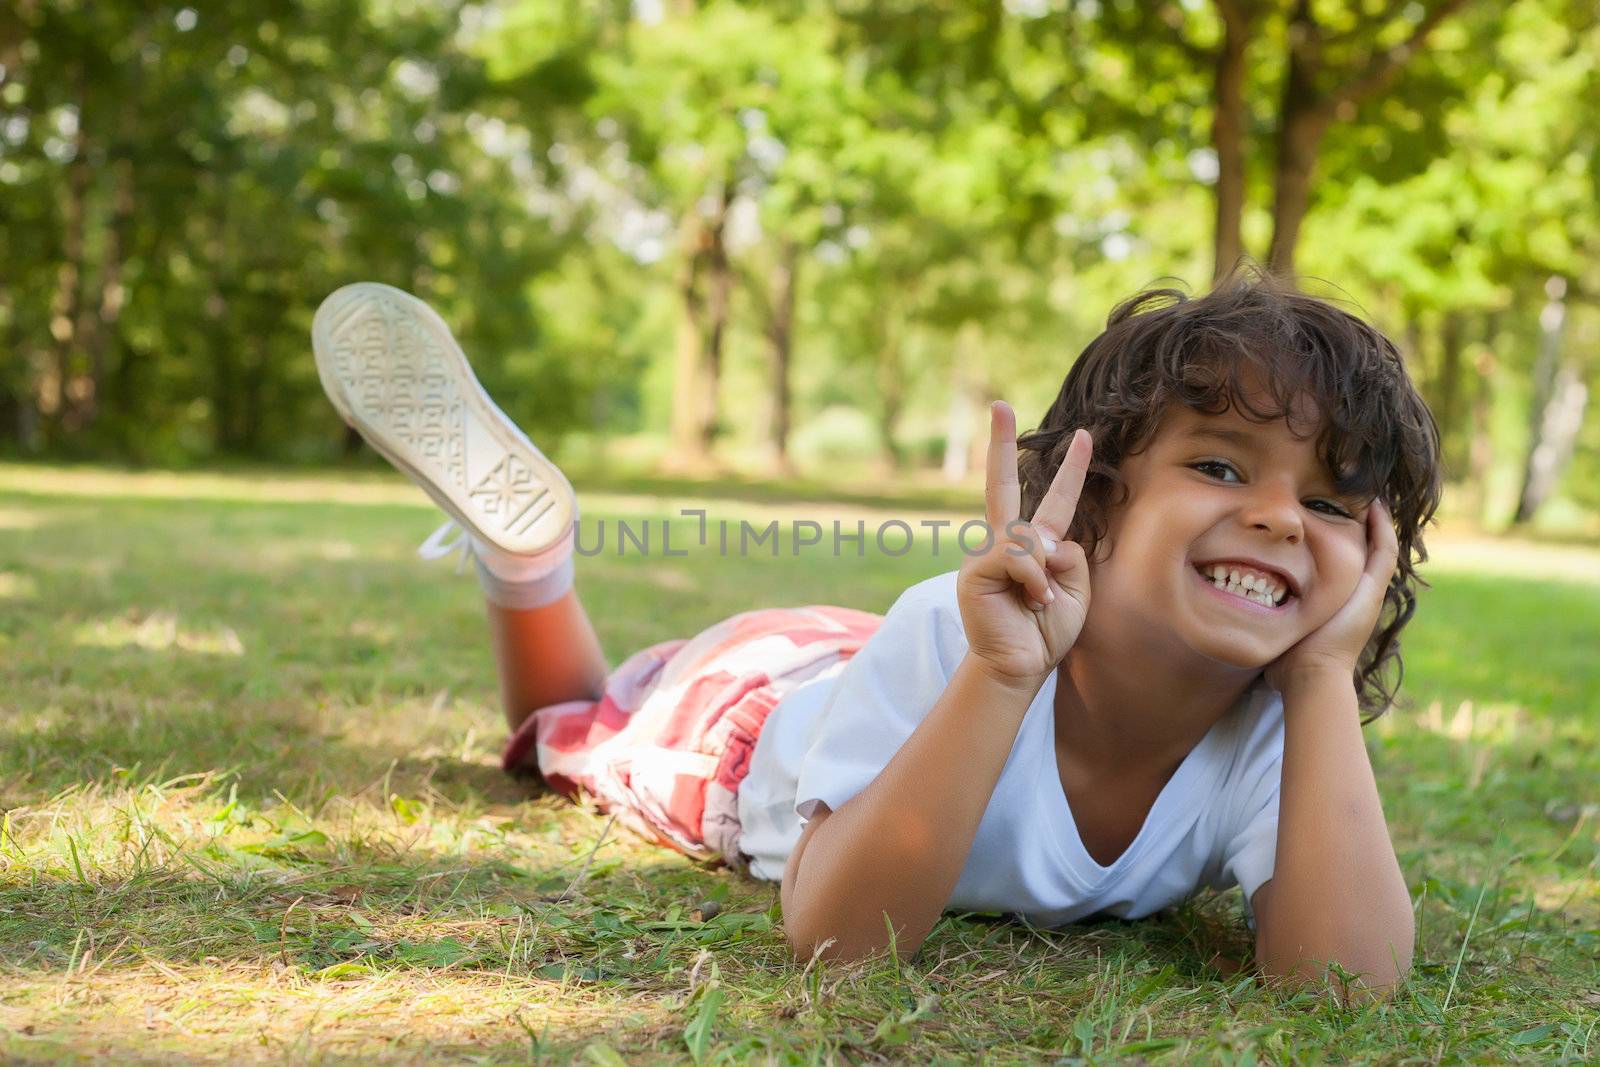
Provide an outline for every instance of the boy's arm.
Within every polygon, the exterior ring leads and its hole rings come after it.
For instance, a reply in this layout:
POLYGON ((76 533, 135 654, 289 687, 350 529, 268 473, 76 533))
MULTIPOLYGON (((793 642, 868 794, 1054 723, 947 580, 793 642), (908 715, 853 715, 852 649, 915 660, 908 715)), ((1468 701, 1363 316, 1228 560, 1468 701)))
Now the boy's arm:
POLYGON ((1256 958, 1263 972, 1271 976, 1320 978, 1328 960, 1350 973, 1361 973, 1365 986, 1387 989, 1410 969, 1414 943, 1414 921, 1411 901, 1387 829, 1375 780, 1362 737, 1353 677, 1333 671, 1309 671, 1290 676, 1283 689, 1285 734, 1274 876, 1251 897, 1257 924, 1256 958))
POLYGON ((809 821, 786 866, 781 892, 785 933, 798 958, 808 959, 827 941, 823 956, 837 959, 858 959, 890 943, 886 918, 894 924, 896 951, 904 959, 914 954, 937 921, 957 883, 982 818, 1026 712, 1044 679, 1032 682, 1003 677, 972 653, 966 654, 928 714, 870 784, 836 811, 819 813, 809 821))

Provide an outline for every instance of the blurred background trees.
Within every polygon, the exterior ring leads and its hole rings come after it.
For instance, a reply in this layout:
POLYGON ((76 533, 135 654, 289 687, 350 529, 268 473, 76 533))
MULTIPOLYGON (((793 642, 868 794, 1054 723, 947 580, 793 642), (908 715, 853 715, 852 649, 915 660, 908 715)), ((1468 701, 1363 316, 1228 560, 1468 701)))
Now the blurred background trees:
POLYGON ((665 470, 967 478, 982 447, 983 403, 1003 395, 1029 424, 1116 301, 1171 276, 1200 292, 1244 255, 1351 302, 1397 338, 1439 421, 1461 509, 1491 524, 1600 509, 1600 430, 1588 400, 1600 365, 1600 29, 1594 4, 1567 0, 1169 0, 839 1, 599 0, 261 0, 251 5, 17 0, 0 11, 0 453, 178 465, 234 458, 324 463, 360 449, 320 395, 306 334, 324 294, 351 279, 381 279, 419 293, 447 316, 488 388, 541 445, 565 461, 640 462, 665 470))

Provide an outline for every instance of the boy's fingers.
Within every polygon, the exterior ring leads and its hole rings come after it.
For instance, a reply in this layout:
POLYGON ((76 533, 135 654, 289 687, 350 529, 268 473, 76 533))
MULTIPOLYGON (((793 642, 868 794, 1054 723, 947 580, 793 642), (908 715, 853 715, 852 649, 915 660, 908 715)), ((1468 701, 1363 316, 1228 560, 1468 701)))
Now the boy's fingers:
POLYGON ((1001 555, 1006 573, 1025 590, 1025 600, 1030 608, 1037 610, 1054 600, 1055 594, 1043 567, 1030 556, 1015 556, 1002 551, 1001 555))
POLYGON ((1082 491, 1093 450, 1092 437, 1086 429, 1075 430, 1067 451, 1049 488, 1040 502, 1033 517, 1033 522, 1041 526, 1058 539, 1064 538, 1071 526, 1082 491))
POLYGON ((1396 568, 1398 556, 1398 543, 1389 510, 1381 500, 1375 500, 1368 513, 1375 528, 1372 534, 1372 565, 1375 570, 1374 577, 1385 586, 1396 568))
POLYGON ((1086 554, 1077 542, 1068 540, 1060 542, 1060 551, 1053 553, 1047 563, 1047 567, 1052 573, 1063 576, 1071 573, 1075 568, 1086 567, 1086 554))
POLYGON ((1002 551, 1014 557, 1028 556, 1034 559, 1043 567, 1047 567, 1058 542, 1034 524, 1015 517, 998 533, 1002 551))
POLYGON ((1002 531, 1006 523, 1020 514, 1020 497, 1014 412, 1005 401, 995 401, 991 406, 990 436, 987 454, 985 495, 987 520, 992 530, 1002 531))

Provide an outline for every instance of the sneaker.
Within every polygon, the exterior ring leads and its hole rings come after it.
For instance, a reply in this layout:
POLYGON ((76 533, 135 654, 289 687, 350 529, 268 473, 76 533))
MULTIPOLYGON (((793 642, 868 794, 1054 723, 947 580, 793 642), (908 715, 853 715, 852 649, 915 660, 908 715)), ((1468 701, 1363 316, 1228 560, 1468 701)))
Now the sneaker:
POLYGON ((340 415, 377 451, 420 486, 465 531, 489 545, 513 555, 536 555, 566 540, 578 518, 576 496, 568 479, 487 396, 444 321, 425 303, 402 290, 380 283, 362 282, 341 287, 324 300, 313 319, 312 340, 318 372, 327 395, 340 415))

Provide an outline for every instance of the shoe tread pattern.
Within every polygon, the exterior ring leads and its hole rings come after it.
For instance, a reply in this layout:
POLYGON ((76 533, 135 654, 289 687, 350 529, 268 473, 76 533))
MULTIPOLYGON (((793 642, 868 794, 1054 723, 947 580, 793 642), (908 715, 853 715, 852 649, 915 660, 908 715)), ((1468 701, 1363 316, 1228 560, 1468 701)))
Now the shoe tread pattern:
MULTIPOLYGON (((469 504, 478 528, 500 547, 528 551, 529 536, 541 519, 558 509, 560 501, 548 483, 518 451, 504 446, 498 411, 469 412, 468 398, 463 395, 460 374, 434 323, 426 321, 398 295, 371 288, 339 309, 328 324, 329 357, 352 414, 387 438, 389 457, 432 480, 456 505, 469 504), (472 485, 468 486, 467 421, 475 416, 490 433, 476 435, 479 442, 493 443, 499 459, 472 485)), ((541 542, 554 537, 542 536, 532 539, 541 542)))
POLYGON ((345 387, 348 403, 367 422, 381 426, 425 463, 428 474, 454 490, 466 489, 465 436, 465 411, 457 384, 446 371, 441 352, 421 324, 388 296, 374 295, 353 302, 330 327, 335 372, 345 387))

